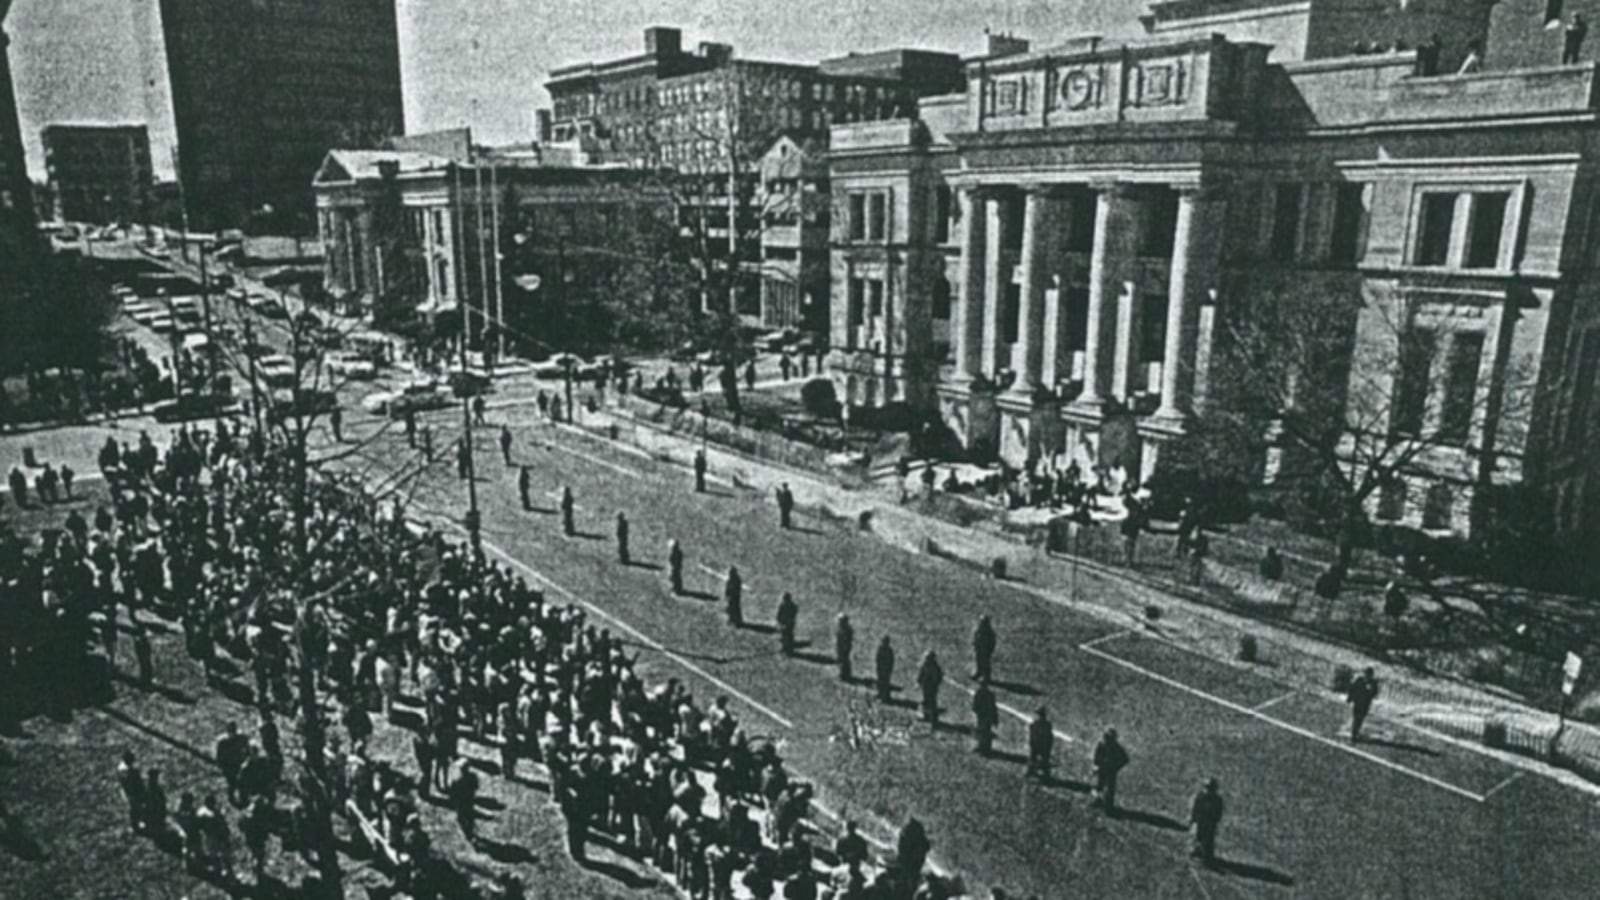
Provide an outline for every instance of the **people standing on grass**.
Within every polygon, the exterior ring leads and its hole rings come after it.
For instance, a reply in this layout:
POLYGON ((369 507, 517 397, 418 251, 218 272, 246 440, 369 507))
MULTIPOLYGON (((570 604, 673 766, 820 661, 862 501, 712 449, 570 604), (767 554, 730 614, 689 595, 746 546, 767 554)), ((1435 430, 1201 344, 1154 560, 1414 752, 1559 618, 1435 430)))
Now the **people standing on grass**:
POLYGON ((1373 667, 1366 667, 1362 673, 1353 678, 1346 692, 1346 700, 1351 705, 1352 713, 1350 728, 1350 739, 1352 743, 1360 742, 1362 727, 1379 692, 1379 683, 1373 667))

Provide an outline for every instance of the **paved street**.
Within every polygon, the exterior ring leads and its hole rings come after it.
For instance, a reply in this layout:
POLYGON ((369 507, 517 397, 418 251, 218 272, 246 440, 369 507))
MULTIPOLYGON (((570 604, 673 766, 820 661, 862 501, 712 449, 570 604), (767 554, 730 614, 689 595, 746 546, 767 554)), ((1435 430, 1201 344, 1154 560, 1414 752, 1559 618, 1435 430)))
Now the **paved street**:
MULTIPOLYGON (((781 532, 770 500, 723 483, 695 496, 688 472, 609 443, 534 423, 531 406, 512 406, 491 412, 491 425, 508 416, 516 432, 515 460, 533 466, 535 513, 517 509, 514 474, 499 461, 491 429, 481 429, 480 485, 486 545, 558 596, 582 604, 634 641, 653 669, 684 678, 698 696, 729 694, 742 709, 750 732, 775 736, 800 770, 821 783, 823 804, 886 840, 907 814, 924 818, 934 837, 933 861, 982 885, 1000 884, 1056 897, 1067 883, 1117 896, 1491 897, 1589 897, 1600 868, 1586 842, 1600 822, 1593 800, 1472 751, 1381 721, 1368 727, 1373 740, 1352 748, 1344 738, 1345 708, 1068 608, 939 560, 900 552, 842 525, 801 517, 799 531, 781 532), (959 726, 968 721, 969 632, 979 612, 991 613, 999 630, 1003 759, 979 760, 959 726), (897 651, 897 704, 881 709, 864 685, 840 685, 831 664, 833 616, 843 610, 856 623, 856 675, 868 673, 878 637, 891 634, 897 651), (1124 817, 1110 821, 1087 807, 1088 751, 1107 725, 1117 726, 1134 759, 1123 780, 1124 817), (1183 827, 1194 788, 1214 775, 1229 803, 1220 849, 1228 864, 1215 873, 1190 864, 1183 827), (1060 783, 1043 787, 1023 781, 1024 721, 1041 705, 1049 708, 1057 730, 1060 783), (951 677, 941 699, 954 728, 933 732, 915 719, 913 678, 919 658, 933 648, 951 677), (783 659, 768 621, 783 589, 796 593, 805 648, 799 658, 783 659), (721 576, 732 564, 745 576, 747 628, 735 630, 722 622, 721 576), (684 545, 689 597, 671 598, 660 566, 670 537, 684 545), (631 518, 635 566, 618 566, 611 534, 619 509, 631 518), (562 486, 573 487, 581 537, 562 538, 555 507, 562 486), (862 740, 843 741, 854 721, 862 740)), ((417 513, 458 516, 464 492, 446 452, 413 496, 417 513)), ((386 436, 368 451, 379 467, 403 460, 404 440, 386 436)), ((435 417, 442 447, 457 432, 454 416, 435 417)), ((1082 590, 1098 590, 1098 577, 1085 573, 1082 590)))

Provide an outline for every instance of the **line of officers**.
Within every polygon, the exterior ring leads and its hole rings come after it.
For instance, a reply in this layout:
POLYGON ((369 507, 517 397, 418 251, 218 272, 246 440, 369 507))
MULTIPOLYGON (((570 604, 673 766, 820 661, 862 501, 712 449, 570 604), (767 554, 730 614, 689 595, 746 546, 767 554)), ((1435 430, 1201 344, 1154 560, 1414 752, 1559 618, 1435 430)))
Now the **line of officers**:
MULTIPOLYGON (((971 637, 976 685, 969 707, 973 717, 974 753, 991 757, 1000 716, 999 703, 991 687, 997 636, 989 616, 980 616, 971 637)), ((1105 729, 1092 754, 1095 804, 1109 815, 1116 815, 1117 778, 1131 760, 1114 727, 1105 729)), ((1192 800, 1189 821, 1193 837, 1191 855, 1210 864, 1215 858, 1215 841, 1225 808, 1216 778, 1205 781, 1192 800)), ((1043 783, 1051 783, 1056 734, 1046 708, 1041 707, 1028 724, 1028 752, 1025 777, 1043 783)), ((936 730, 940 727, 939 692, 946 676, 934 650, 926 651, 916 673, 922 718, 936 730)), ((835 620, 834 659, 840 681, 856 684, 852 663, 856 633, 848 614, 840 613, 835 620)), ((879 703, 891 704, 896 653, 890 637, 882 636, 874 656, 874 689, 879 703)), ((799 607, 790 592, 783 592, 775 618, 782 655, 795 656, 799 607)), ((723 598, 726 620, 731 627, 744 628, 742 574, 732 565, 724 579, 723 598)), ((668 545, 668 582, 673 596, 683 595, 685 554, 675 538, 668 545)), ((615 523, 616 554, 621 565, 633 565, 630 549, 630 523, 625 513, 617 512, 615 523)), ((792 530, 795 501, 788 483, 782 483, 775 491, 780 529, 792 530)), ((574 495, 569 487, 563 487, 559 507, 564 535, 577 536, 574 495)), ((707 460, 703 450, 696 453, 693 466, 696 492, 706 492, 707 460)), ((531 510, 529 467, 520 466, 518 487, 522 508, 531 510)), ((510 465, 509 433, 502 430, 501 451, 510 465)))

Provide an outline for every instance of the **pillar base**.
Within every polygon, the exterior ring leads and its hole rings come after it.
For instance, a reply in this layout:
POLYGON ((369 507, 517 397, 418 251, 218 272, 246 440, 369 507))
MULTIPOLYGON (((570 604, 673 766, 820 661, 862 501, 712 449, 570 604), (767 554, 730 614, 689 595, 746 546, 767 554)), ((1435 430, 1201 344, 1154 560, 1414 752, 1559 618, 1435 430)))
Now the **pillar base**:
POLYGON ((1140 423, 1141 430, 1158 434, 1175 436, 1185 434, 1192 419, 1191 414, 1175 408, 1161 407, 1140 423))

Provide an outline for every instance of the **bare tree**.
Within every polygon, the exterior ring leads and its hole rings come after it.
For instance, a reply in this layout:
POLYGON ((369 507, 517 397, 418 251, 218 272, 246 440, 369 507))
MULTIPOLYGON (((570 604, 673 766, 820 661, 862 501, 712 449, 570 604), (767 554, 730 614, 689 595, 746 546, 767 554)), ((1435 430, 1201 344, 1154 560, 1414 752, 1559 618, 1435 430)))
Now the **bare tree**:
POLYGON ((1533 379, 1504 363, 1487 379, 1478 374, 1494 350, 1484 332, 1456 331, 1438 322, 1427 300, 1409 296, 1363 302, 1355 293, 1296 291, 1263 296, 1226 311, 1210 370, 1210 399, 1179 455, 1178 465, 1205 480, 1258 484, 1285 499, 1314 525, 1335 536, 1338 552, 1334 573, 1342 579, 1372 524, 1371 508, 1380 492, 1412 475, 1473 485, 1486 496, 1498 455, 1520 452, 1533 399, 1533 379))

